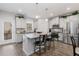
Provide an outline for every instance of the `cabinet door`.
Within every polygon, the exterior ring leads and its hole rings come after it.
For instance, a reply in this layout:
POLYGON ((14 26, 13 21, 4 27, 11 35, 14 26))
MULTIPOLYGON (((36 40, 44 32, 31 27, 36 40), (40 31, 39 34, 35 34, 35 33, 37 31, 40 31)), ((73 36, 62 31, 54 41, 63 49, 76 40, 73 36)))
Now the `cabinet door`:
POLYGON ((24 24, 25 26, 24 19, 16 19, 16 28, 24 28, 25 27, 24 24))
POLYGON ((26 24, 27 28, 27 32, 31 32, 32 30, 32 24, 30 23, 28 23, 26 24))
POLYGON ((21 28, 21 20, 20 19, 16 19, 16 28, 21 28))
POLYGON ((18 42, 22 42, 23 40, 23 35, 21 34, 17 34, 16 37, 16 41, 18 42))
POLYGON ((21 22, 21 28, 25 28, 25 21, 24 18, 21 22))

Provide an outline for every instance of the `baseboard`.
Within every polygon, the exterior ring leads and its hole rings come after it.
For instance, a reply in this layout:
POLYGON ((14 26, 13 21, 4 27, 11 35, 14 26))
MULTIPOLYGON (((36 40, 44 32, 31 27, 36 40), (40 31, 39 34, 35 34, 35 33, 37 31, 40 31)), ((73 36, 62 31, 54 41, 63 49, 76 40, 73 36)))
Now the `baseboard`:
MULTIPOLYGON (((62 41, 58 40, 58 42, 60 42, 64 44, 71 45, 73 44, 66 43, 62 41)), ((55 41, 57 41, 56 39, 55 41)))
POLYGON ((13 44, 22 43, 22 42, 11 41, 7 42, 4 41, 0 43, 0 46, 5 45, 13 44))

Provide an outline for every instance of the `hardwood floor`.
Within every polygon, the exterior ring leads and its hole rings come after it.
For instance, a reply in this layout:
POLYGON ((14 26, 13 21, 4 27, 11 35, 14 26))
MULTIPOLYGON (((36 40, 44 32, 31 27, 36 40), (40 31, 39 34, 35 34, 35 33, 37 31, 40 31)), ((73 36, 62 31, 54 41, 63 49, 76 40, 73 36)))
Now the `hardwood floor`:
POLYGON ((4 45, 0 46, 0 56, 25 56, 25 54, 22 49, 22 43, 17 43, 19 44, 12 44, 4 45))
MULTIPOLYGON (((70 45, 59 42, 55 41, 55 49, 53 46, 53 42, 52 45, 51 49, 46 51, 46 53, 42 52, 41 56, 73 56, 73 53, 72 46, 70 45)), ((38 53, 34 53, 33 56, 36 56, 37 54, 38 53)))
MULTIPOLYGON (((46 53, 44 53, 43 51, 41 56, 72 56, 73 55, 72 46, 70 45, 64 44, 60 42, 57 42, 56 40, 55 44, 55 48, 54 50, 53 44, 52 42, 52 46, 51 49, 46 51, 46 53)), ((22 43, 18 43, 20 44, 11 44, 0 46, 0 56, 25 56, 25 54, 22 49, 22 43)), ((35 53, 33 54, 31 55, 33 56, 39 56, 35 53)))

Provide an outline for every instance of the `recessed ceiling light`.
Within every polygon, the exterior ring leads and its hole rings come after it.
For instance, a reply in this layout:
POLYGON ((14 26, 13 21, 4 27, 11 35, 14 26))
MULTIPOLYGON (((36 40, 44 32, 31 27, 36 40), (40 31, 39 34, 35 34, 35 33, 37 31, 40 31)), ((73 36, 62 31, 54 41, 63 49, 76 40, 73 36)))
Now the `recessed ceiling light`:
POLYGON ((20 9, 17 11, 22 12, 22 10, 20 9))
POLYGON ((48 19, 45 19, 45 21, 48 21, 48 19))
POLYGON ((41 16, 35 16, 35 18, 39 18, 41 16))
POLYGON ((70 10, 69 6, 67 9, 68 10, 70 10))

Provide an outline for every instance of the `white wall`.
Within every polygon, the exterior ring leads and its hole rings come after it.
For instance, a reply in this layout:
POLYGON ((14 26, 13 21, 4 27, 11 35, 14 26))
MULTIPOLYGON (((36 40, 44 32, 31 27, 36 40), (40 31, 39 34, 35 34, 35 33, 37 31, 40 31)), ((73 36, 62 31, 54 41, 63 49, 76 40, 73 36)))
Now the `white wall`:
MULTIPOLYGON (((14 14, 13 14, 6 12, 0 11, 0 44, 2 44, 6 43, 10 41, 10 42, 16 41, 15 38, 16 34, 15 36, 15 18, 14 14), (12 40, 11 40, 7 41, 9 40, 5 41, 7 40, 4 41, 4 23, 6 22, 10 22, 12 25, 12 40)), ((6 26, 6 28, 7 28, 7 27, 6 26)))

